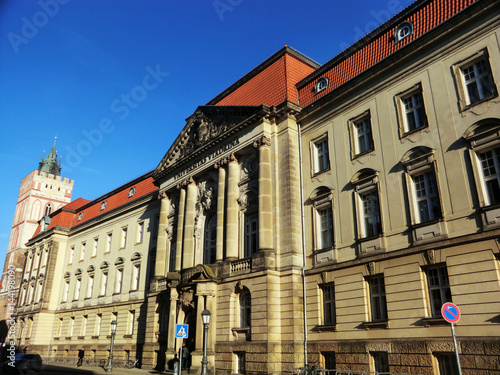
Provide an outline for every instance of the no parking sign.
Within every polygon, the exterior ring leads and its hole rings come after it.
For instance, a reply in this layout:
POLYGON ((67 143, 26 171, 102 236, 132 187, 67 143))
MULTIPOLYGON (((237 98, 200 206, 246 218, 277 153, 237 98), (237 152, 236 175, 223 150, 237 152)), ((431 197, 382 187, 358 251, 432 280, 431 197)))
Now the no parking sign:
POLYGON ((441 311, 443 317, 447 322, 452 323, 457 323, 460 318, 460 311, 458 307, 454 304, 449 302, 444 304, 443 305, 441 311))

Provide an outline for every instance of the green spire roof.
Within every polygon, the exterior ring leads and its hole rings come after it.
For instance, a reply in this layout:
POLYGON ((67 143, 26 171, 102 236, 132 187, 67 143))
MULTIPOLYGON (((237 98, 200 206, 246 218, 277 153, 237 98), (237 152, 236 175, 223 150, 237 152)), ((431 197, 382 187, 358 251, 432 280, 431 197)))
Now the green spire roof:
POLYGON ((39 164, 38 172, 44 172, 60 176, 61 168, 60 160, 58 163, 57 156, 57 152, 55 146, 55 142, 56 144, 57 137, 55 137, 54 140, 54 144, 48 155, 44 161, 44 156, 42 156, 42 160, 39 164))

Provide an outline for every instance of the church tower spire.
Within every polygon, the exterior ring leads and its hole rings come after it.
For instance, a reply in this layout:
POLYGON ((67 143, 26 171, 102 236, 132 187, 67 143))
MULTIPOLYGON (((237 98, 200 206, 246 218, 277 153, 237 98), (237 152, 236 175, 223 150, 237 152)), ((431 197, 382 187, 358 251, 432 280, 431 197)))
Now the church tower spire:
POLYGON ((58 163, 57 157, 56 144, 57 136, 54 139, 54 144, 51 150, 47 156, 44 161, 44 156, 42 156, 42 159, 39 165, 38 171, 47 173, 59 176, 61 175, 61 167, 60 160, 58 163))

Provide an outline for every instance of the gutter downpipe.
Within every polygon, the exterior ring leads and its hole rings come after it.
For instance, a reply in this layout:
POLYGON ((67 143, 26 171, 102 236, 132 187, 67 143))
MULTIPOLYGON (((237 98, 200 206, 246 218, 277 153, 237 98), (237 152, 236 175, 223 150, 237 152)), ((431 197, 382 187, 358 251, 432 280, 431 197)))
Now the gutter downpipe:
POLYGON ((303 291, 303 305, 304 327, 304 366, 306 369, 308 365, 307 354, 308 339, 307 324, 307 304, 305 268, 306 268, 305 233, 304 201, 303 184, 303 172, 301 134, 301 127, 300 123, 297 123, 298 127, 298 135, 299 157, 300 190, 301 212, 302 236, 302 241, 303 263, 301 271, 302 275, 303 291))

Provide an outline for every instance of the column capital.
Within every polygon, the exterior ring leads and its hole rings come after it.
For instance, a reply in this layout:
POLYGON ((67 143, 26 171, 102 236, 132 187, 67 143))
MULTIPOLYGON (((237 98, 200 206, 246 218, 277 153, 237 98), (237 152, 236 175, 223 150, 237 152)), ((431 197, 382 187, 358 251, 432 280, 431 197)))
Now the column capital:
POLYGON ((160 200, 165 199, 169 200, 169 198, 166 191, 165 190, 158 193, 158 199, 160 200))
POLYGON ((178 183, 176 187, 180 190, 182 187, 187 186, 190 184, 195 184, 193 177, 188 177, 178 183))
POLYGON ((268 137, 264 135, 263 136, 257 139, 253 142, 253 147, 258 148, 262 147, 263 146, 271 146, 271 139, 268 137))

